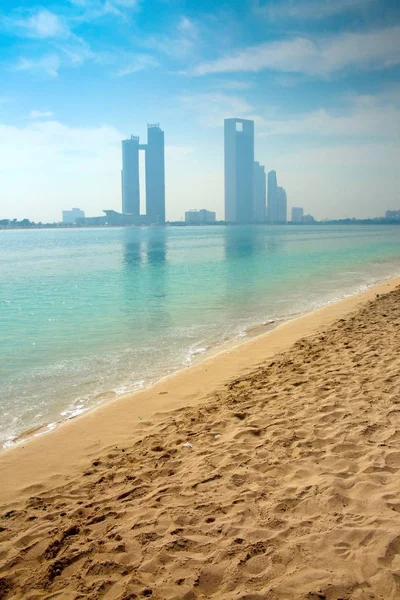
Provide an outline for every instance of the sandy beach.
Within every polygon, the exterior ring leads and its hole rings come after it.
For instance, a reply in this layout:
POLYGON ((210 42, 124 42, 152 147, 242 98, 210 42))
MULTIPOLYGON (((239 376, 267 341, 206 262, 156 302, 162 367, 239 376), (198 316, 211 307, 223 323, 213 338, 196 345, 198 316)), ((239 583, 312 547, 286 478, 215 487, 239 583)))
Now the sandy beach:
POLYGON ((83 599, 128 600, 144 597, 173 600, 212 598, 252 600, 261 599, 400 599, 400 297, 399 277, 288 323, 185 370, 140 393, 121 398, 0 454, 0 599, 83 599))

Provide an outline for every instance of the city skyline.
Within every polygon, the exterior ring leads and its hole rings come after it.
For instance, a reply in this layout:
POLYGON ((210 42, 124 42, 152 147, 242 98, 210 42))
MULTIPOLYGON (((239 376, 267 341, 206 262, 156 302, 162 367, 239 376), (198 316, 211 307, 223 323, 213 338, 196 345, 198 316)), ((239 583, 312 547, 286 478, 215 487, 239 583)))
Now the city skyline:
POLYGON ((287 192, 289 207, 307 205, 307 211, 319 218, 371 217, 382 213, 384 208, 397 208, 400 185, 400 84, 400 8, 395 0, 345 0, 334 3, 327 0, 246 0, 234 3, 185 0, 153 0, 85 0, 47 3, 3 1, 0 13, 0 44, 2 56, 0 67, 0 184, 2 216, 48 221, 57 219, 65 207, 79 205, 91 216, 105 206, 120 211, 120 142, 133 132, 145 140, 147 122, 159 121, 169 130, 164 159, 168 173, 167 220, 181 219, 188 205, 216 209, 219 218, 224 212, 223 119, 230 115, 255 121, 255 156, 269 170, 277 170, 287 192))

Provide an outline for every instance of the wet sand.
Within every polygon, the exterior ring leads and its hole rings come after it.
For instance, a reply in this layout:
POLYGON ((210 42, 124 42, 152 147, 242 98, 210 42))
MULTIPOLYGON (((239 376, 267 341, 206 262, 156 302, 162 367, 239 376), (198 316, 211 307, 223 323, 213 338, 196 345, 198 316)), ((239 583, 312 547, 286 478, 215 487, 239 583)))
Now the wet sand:
POLYGON ((188 600, 213 597, 228 599, 345 599, 400 598, 400 281, 395 279, 356 297, 347 299, 290 322, 163 381, 144 392, 115 401, 0 455, 0 599, 100 598, 122 600, 145 597, 188 600))

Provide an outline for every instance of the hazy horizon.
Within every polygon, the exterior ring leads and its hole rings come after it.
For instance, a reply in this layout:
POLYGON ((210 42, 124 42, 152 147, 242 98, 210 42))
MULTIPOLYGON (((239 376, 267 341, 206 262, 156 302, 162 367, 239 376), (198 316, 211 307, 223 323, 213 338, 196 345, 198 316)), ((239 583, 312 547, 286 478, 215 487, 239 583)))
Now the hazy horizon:
POLYGON ((78 206, 89 216, 101 215, 103 209, 121 210, 121 140, 133 133, 146 140, 147 123, 159 122, 166 135, 166 207, 168 220, 180 220, 188 208, 216 210, 218 220, 224 218, 223 119, 231 116, 255 120, 255 155, 268 171, 275 170, 288 195, 288 213, 292 206, 301 206, 318 219, 383 216, 386 209, 400 208, 400 6, 393 0, 298 0, 225 2, 170 0, 82 0, 40 3, 5 0, 0 11, 0 162, 1 218, 27 218, 37 221, 60 221, 62 209, 78 206))

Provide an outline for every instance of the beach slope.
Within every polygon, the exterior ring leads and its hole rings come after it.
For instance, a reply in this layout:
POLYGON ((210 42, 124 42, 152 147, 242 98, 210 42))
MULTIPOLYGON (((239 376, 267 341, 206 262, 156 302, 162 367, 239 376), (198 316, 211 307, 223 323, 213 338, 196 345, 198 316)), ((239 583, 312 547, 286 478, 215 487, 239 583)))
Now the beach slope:
POLYGON ((289 349, 278 353, 250 371, 218 387, 202 401, 144 421, 137 430, 91 456, 63 483, 32 484, 22 495, 3 502, 0 524, 0 599, 84 599, 126 600, 144 597, 173 600, 212 598, 252 600, 261 599, 399 599, 400 591, 400 286, 388 293, 375 297, 311 336, 299 338, 289 349))

